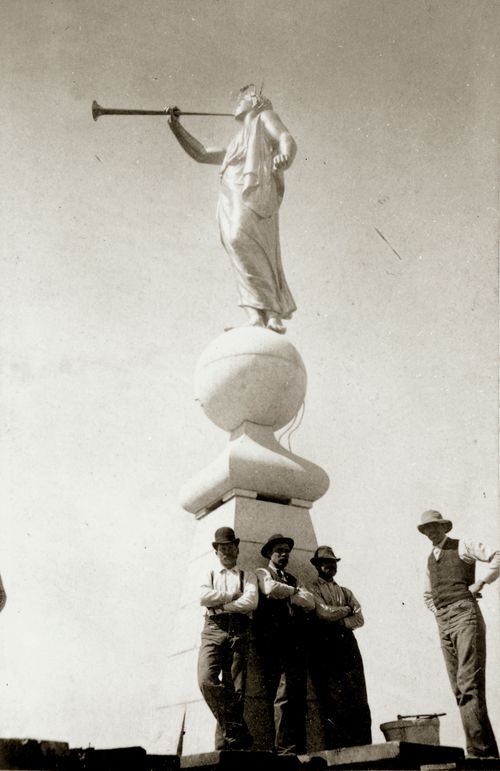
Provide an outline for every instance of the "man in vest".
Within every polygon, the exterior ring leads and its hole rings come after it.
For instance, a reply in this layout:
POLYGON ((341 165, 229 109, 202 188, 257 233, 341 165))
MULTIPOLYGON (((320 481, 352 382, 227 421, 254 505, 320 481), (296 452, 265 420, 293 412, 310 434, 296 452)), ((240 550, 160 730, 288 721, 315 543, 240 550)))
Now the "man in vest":
POLYGON ((429 538, 433 546, 428 562, 424 599, 427 606, 436 616, 442 649, 451 685, 458 705, 465 734, 467 755, 471 758, 498 757, 498 749, 487 712, 485 692, 485 674, 486 648, 485 625, 477 600, 483 587, 495 580, 500 573, 500 552, 476 541, 449 538, 446 534, 452 527, 452 522, 435 510, 423 512, 418 530, 429 538), (489 569, 482 579, 476 580, 475 567, 477 561, 489 563, 489 569))
POLYGON ((255 643, 262 671, 268 704, 273 704, 274 730, 274 743, 276 752, 281 755, 298 754, 305 751, 305 721, 307 676, 305 650, 305 612, 315 609, 313 595, 299 583, 295 576, 285 570, 294 544, 294 539, 276 533, 262 546, 261 553, 269 562, 267 568, 256 569, 260 595, 259 605, 254 617, 255 643))
POLYGON ((310 645, 310 670, 319 705, 325 737, 325 747, 329 749, 352 746, 371 744, 371 716, 368 702, 362 657, 353 631, 365 625, 361 607, 351 590, 338 584, 334 579, 339 560, 330 546, 319 546, 310 561, 315 567, 319 577, 308 586, 315 600, 315 624, 311 626, 310 645))
POLYGON ((243 716, 245 684, 249 645, 250 617, 258 602, 257 578, 252 571, 238 569, 239 541, 231 527, 222 527, 216 530, 212 545, 218 558, 218 563, 214 570, 210 571, 201 587, 200 602, 206 609, 205 625, 202 631, 198 662, 198 683, 204 699, 217 720, 215 744, 217 750, 237 750, 250 749, 253 741, 243 716))

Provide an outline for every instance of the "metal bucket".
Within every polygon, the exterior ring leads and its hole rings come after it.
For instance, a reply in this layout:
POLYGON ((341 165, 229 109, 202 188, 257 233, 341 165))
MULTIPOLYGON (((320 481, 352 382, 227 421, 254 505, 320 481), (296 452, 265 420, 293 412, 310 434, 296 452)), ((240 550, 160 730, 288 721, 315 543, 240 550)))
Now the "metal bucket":
POLYGON ((439 732, 439 717, 435 714, 430 715, 398 716, 398 720, 383 723, 379 726, 385 736, 386 741, 395 741, 436 745, 440 745, 439 732))

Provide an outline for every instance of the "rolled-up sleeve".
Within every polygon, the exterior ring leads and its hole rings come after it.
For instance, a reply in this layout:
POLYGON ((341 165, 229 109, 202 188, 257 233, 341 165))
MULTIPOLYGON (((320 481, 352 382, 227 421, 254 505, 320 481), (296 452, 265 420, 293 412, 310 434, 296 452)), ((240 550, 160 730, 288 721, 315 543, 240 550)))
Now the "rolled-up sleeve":
POLYGON ((338 622, 346 617, 346 611, 343 606, 330 606, 317 598, 315 598, 315 611, 318 618, 323 621, 338 622))
POLYGON ((256 574, 251 571, 245 571, 243 593, 239 598, 230 602, 224 604, 223 609, 228 612, 236 612, 248 614, 255 610, 258 604, 258 587, 256 574))
POLYGON ((200 586, 200 604, 205 607, 212 607, 221 606, 231 601, 232 597, 232 593, 217 590, 212 585, 212 580, 210 575, 207 575, 205 582, 200 586))
POLYGON ((303 586, 299 584, 297 587, 297 591, 291 597, 291 604, 302 608, 306 610, 313 610, 315 607, 315 601, 312 592, 307 589, 303 586))
POLYGON ((427 607, 433 614, 437 614, 437 610, 433 600, 431 588, 431 584, 429 571, 427 567, 426 571, 424 583, 424 590, 423 594, 424 602, 427 607))
POLYGON ((351 591, 345 588, 344 589, 344 593, 348 604, 352 610, 352 614, 344 618, 344 627, 351 629, 356 629, 362 627, 364 624, 364 619, 361 607, 359 603, 351 591))
POLYGON ((344 606, 338 605, 330 605, 326 603, 316 583, 309 587, 315 604, 315 614, 321 621, 330 622, 339 622, 346 617, 346 610, 344 606))
POLYGON ((489 546, 481 542, 465 539, 459 541, 459 555, 462 560, 468 563, 477 561, 489 563, 489 567, 486 573, 481 579, 486 584, 491 583, 499 577, 500 573, 500 551, 493 549, 489 546))
POLYGON ((265 568, 258 568, 256 571, 259 589, 263 594, 271 599, 284 599, 291 598, 294 593, 294 587, 290 586, 287 584, 274 580, 270 572, 265 568))

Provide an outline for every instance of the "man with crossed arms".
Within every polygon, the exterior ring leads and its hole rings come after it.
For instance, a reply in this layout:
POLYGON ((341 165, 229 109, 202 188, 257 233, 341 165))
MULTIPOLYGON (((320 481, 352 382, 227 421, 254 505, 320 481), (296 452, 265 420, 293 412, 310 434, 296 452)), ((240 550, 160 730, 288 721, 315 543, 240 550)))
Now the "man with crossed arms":
POLYGON ((245 685, 249 646, 250 618, 258 603, 257 579, 253 571, 238 569, 237 562, 240 541, 231 527, 221 527, 216 530, 212 545, 216 553, 219 564, 207 576, 201 587, 200 602, 206 609, 205 625, 202 632, 198 663, 198 680, 204 699, 217 720, 215 743, 217 750, 249 750, 254 742, 243 717, 245 685))
POLYGON ((254 617, 254 625, 256 649, 263 675, 268 706, 273 706, 275 751, 280 755, 300 754, 305 751, 306 737, 305 725, 307 676, 305 643, 306 625, 306 612, 314 609, 314 597, 286 568, 295 542, 292 538, 279 534, 273 534, 261 549, 262 556, 269 560, 267 567, 256 569, 260 598, 259 605, 254 617))

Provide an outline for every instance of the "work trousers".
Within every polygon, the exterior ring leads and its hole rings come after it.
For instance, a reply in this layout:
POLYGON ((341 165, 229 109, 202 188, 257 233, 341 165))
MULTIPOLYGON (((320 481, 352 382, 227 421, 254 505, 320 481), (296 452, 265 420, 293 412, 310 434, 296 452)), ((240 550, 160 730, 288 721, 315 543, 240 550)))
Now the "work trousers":
POLYGON ((215 742, 217 750, 226 749, 249 749, 252 744, 252 740, 243 716, 245 686, 249 644, 249 618, 243 614, 225 613, 206 617, 204 628, 202 632, 198 661, 198 681, 200 689, 207 704, 217 720, 217 726, 215 742))
POLYGON ((278 754, 299 754, 305 752, 306 737, 305 732, 306 701, 307 695, 307 675, 305 650, 302 641, 297 638, 295 629, 291 628, 288 635, 281 630, 276 636, 264 635, 256 637, 256 648, 259 659, 268 704, 273 704, 273 711, 275 735, 274 748, 278 754))
POLYGON ((472 598, 463 599, 437 611, 436 617, 439 630, 441 645, 451 685, 459 708, 466 739, 466 750, 468 755, 475 757, 498 756, 498 749, 488 715, 485 694, 486 637, 484 620, 477 602, 472 598))
POLYGON ((309 652, 309 662, 311 677, 315 690, 322 719, 326 749, 364 745, 371 743, 371 719, 362 659, 356 639, 352 631, 337 624, 331 624, 336 628, 326 629, 319 622, 316 626, 316 634, 312 637, 309 652))

